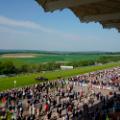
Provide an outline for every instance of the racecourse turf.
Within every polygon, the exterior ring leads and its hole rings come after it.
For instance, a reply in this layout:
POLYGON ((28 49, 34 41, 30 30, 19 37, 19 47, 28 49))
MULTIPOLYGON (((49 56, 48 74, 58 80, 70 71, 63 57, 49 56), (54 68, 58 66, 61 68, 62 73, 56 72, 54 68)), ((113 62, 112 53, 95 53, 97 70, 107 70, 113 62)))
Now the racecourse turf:
POLYGON ((39 82, 34 79, 37 77, 42 76, 48 78, 50 80, 55 80, 59 77, 63 77, 64 78, 70 76, 72 76, 85 73, 99 70, 110 68, 118 66, 120 66, 120 62, 115 62, 117 63, 111 63, 98 66, 93 66, 83 67, 71 70, 66 70, 52 71, 41 73, 37 73, 21 74, 14 77, 10 77, 0 78, 0 91, 1 91, 14 88, 15 87, 21 87, 34 84, 39 83, 39 82), (16 85, 14 87, 14 81, 16 81, 16 85))

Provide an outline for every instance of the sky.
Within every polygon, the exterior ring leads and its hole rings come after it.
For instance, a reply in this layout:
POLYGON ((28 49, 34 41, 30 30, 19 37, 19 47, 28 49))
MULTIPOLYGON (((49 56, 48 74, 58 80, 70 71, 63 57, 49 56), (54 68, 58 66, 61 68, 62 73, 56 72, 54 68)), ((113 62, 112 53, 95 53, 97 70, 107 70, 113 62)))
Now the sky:
POLYGON ((58 10, 52 13, 48 12, 47 13, 34 1, 36 0, 0 0, 0 49, 19 49, 24 50, 22 49, 31 50, 36 50, 57 51, 111 51, 113 52, 120 51, 120 34, 117 30, 113 29, 103 29, 101 25, 98 23, 81 23, 79 19, 68 9, 61 10, 63 11, 58 10))

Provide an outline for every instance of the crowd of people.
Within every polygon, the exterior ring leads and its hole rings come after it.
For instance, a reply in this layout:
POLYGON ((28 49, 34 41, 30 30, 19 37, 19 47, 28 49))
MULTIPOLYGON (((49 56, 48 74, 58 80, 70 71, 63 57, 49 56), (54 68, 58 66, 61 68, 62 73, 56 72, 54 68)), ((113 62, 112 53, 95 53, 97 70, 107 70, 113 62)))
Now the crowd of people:
POLYGON ((31 86, 26 86, 28 87, 14 89, 5 91, 0 93, 0 119, 3 120, 58 120, 107 120, 105 119, 119 120, 120 118, 120 66, 115 68, 98 71, 76 76, 70 77, 66 79, 61 78, 58 80, 45 82, 31 86))

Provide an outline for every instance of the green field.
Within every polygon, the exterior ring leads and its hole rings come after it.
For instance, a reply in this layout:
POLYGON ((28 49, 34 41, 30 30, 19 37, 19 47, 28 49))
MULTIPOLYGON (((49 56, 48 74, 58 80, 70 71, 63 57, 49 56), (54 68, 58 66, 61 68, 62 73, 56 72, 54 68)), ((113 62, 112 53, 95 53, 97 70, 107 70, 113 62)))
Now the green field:
POLYGON ((36 57, 32 58, 4 58, 0 57, 0 61, 11 61, 15 64, 17 65, 24 64, 36 64, 40 63, 53 62, 67 62, 74 61, 78 61, 83 60, 81 61, 86 60, 94 60, 98 59, 103 55, 95 55, 97 54, 93 55, 95 54, 91 55, 85 55, 87 54, 83 55, 82 54, 74 55, 62 55, 58 54, 60 55, 48 54, 38 54, 36 57))
POLYGON ((93 71, 100 70, 113 67, 118 66, 120 66, 120 62, 115 62, 117 63, 111 63, 99 66, 91 66, 79 68, 71 70, 67 70, 67 71, 64 70, 54 71, 42 73, 35 73, 31 74, 33 73, 30 74, 18 75, 14 77, 12 77, 0 78, 0 91, 7 90, 5 89, 10 89, 14 87, 14 84, 13 83, 15 79, 17 81, 16 86, 16 87, 20 87, 33 84, 38 83, 35 79, 36 77, 41 76, 46 77, 50 80, 55 80, 59 77, 66 77, 76 75, 85 73, 93 71))
POLYGON ((4 50, 0 51, 0 62, 11 61, 17 66, 19 66, 25 64, 38 64, 52 62, 63 63, 79 61, 92 60, 96 61, 105 56, 108 57, 112 56, 113 57, 117 57, 119 56, 120 58, 120 54, 118 51, 118 53, 102 52, 54 52, 38 51, 30 51, 24 50, 26 51, 18 50, 19 51, 12 50, 14 51, 7 50, 4 50), (24 57, 22 58, 12 57, 14 58, 10 57, 11 58, 2 57, 2 55, 9 55, 12 54, 20 56, 18 55, 20 54, 24 54, 28 55, 31 54, 35 54, 35 56, 31 58, 24 57))

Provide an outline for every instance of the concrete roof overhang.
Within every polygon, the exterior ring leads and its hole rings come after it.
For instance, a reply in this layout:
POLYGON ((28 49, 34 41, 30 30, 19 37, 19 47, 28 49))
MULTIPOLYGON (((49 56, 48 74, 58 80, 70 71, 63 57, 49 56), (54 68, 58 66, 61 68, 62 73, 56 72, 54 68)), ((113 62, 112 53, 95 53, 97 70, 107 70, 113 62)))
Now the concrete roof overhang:
POLYGON ((102 24, 103 28, 116 28, 120 33, 120 0, 36 0, 44 9, 47 13, 48 11, 52 12, 58 9, 60 9, 60 10, 65 8, 69 8, 78 18, 79 16, 80 21, 83 22, 87 22, 85 23, 92 22, 100 22, 98 23, 102 24))

